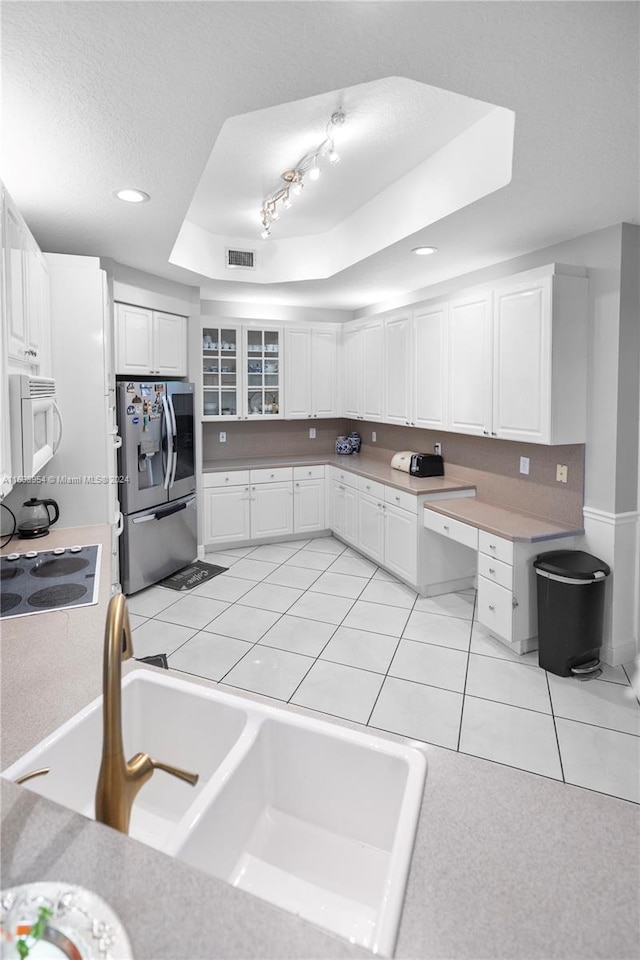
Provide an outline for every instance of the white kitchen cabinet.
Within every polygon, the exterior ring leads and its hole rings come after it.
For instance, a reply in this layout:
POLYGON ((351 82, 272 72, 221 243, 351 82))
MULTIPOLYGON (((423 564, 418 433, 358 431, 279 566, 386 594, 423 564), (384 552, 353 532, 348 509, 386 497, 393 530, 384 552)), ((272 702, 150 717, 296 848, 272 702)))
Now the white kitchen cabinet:
POLYGON ((343 537, 345 526, 345 485, 335 478, 331 478, 328 482, 329 511, 328 512, 330 529, 339 537, 343 537))
POLYGON ((291 480, 272 483, 256 484, 251 484, 251 538, 260 538, 284 535, 293 533, 293 493, 291 480))
POLYGON ((330 482, 330 527, 340 537, 353 545, 357 545, 357 512, 358 492, 356 488, 334 478, 330 482))
POLYGON ((384 329, 382 317, 365 324, 347 328, 344 332, 342 341, 343 357, 342 379, 343 415, 350 418, 374 421, 382 420, 384 411, 384 329))
POLYGON ((434 305, 419 307, 414 312, 414 344, 413 357, 414 407, 412 420, 415 426, 428 429, 445 429, 447 421, 446 412, 447 372, 447 332, 448 306, 446 302, 434 305))
POLYGON ((448 368, 448 405, 447 428, 451 431, 482 436, 491 434, 492 411, 492 296, 489 291, 451 301, 449 305, 448 368))
POLYGON ((116 303, 116 373, 129 376, 150 376, 180 377, 187 375, 187 318, 132 305, 116 303))
POLYGON ((386 317, 384 323, 384 394, 385 398, 384 417, 385 422, 404 425, 414 425, 413 406, 413 355, 413 328, 411 312, 404 312, 386 317))
POLYGON ((294 480, 293 497, 293 529, 294 533, 316 532, 326 529, 325 516, 325 480, 321 479, 294 480))
POLYGON ((497 285, 494 290, 493 347, 493 399, 491 435, 504 439, 545 444, 570 444, 584 442, 586 434, 587 306, 587 281, 585 277, 562 273, 548 267, 497 285))
POLYGON ((390 503, 385 503, 385 533, 384 566, 396 574, 402 579, 414 584, 418 583, 418 526, 416 513, 395 506, 390 503))
POLYGON ((202 328, 202 411, 204 420, 249 420, 282 418, 282 379, 283 373, 282 332, 279 328, 206 321, 202 328))
POLYGON ((373 497, 360 491, 358 499, 357 546, 372 559, 381 564, 384 563, 385 526, 385 504, 377 497, 373 497))
POLYGON ((249 484, 224 487, 204 487, 204 498, 203 543, 212 544, 248 540, 250 536, 250 489, 249 484))
POLYGON ((9 358, 29 365, 30 370, 40 373, 50 373, 49 340, 49 283, 48 268, 43 255, 7 191, 2 187, 3 296, 6 340, 5 347, 9 358))
POLYGON ((334 417, 338 415, 337 392, 338 328, 295 328, 285 329, 285 419, 334 417))

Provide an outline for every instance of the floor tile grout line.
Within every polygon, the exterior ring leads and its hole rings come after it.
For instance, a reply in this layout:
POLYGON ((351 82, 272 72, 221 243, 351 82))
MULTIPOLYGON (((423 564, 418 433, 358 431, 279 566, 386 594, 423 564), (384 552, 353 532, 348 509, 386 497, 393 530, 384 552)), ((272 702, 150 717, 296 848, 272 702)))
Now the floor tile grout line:
POLYGON ((635 686, 633 684, 630 676, 624 664, 620 664, 624 673, 627 678, 629 686, 631 687, 636 700, 640 707, 640 694, 636 690, 635 686))
POLYGON ((555 737, 558 753, 561 774, 563 783, 567 782, 565 777, 563 760, 556 720, 554 706, 549 678, 549 673, 545 669, 545 678, 548 692, 555 737))
POLYGON ((396 645, 379 689, 366 722, 365 726, 369 726, 371 720, 374 713, 380 696, 389 676, 389 671, 401 643, 412 613, 418 598, 418 594, 417 593, 412 606, 409 610, 405 623, 398 639, 396 645))
POLYGON ((460 714, 458 734, 456 750, 460 753, 460 747, 464 714, 464 710, 466 699, 466 691, 471 652, 471 643, 473 632, 474 621, 477 605, 477 591, 474 597, 472 614, 469 632, 469 643, 467 651, 467 660, 462 695, 461 710, 460 714))

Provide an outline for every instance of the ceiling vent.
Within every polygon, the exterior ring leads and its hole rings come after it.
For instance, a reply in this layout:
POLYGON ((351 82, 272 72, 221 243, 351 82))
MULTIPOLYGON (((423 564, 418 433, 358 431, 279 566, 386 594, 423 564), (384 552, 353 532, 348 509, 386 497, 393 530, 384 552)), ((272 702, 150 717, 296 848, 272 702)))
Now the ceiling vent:
POLYGON ((226 264, 227 268, 255 269, 255 251, 226 248, 226 264))

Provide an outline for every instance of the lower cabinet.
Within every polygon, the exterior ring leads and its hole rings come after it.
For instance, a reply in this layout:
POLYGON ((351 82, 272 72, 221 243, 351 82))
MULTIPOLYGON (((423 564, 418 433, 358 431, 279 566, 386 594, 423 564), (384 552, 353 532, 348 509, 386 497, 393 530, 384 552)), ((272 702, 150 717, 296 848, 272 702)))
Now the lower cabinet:
POLYGON ((299 533, 322 531, 326 529, 324 485, 324 465, 305 468, 277 468, 273 470, 261 470, 206 473, 203 478, 204 490, 203 544, 207 546, 279 537, 299 533))
POLYGON ((385 504, 385 534, 384 567, 395 573, 402 579, 417 585, 418 579, 418 524, 416 514, 406 510, 390 504, 385 504))
POLYGON ((360 492, 358 500, 358 548, 378 563, 383 564, 385 559, 385 504, 379 499, 360 492))
POLYGON ((330 496, 329 525, 331 530, 344 540, 357 546, 358 520, 357 516, 358 496, 357 489, 339 479, 333 478, 330 482, 330 496))

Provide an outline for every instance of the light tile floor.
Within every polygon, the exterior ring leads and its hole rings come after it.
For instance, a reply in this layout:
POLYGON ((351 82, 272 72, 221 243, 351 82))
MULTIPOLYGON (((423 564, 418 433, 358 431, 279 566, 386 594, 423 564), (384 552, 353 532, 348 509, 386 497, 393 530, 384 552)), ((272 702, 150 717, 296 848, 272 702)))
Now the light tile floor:
POLYGON ((425 599, 336 539, 329 537, 209 553, 205 559, 230 569, 185 595, 157 585, 127 599, 137 657, 166 653, 170 668, 358 723, 522 769, 640 804, 640 709, 637 666, 606 667, 601 678, 586 682, 550 675, 537 666, 537 652, 518 656, 494 638, 474 619, 475 590, 425 599))

